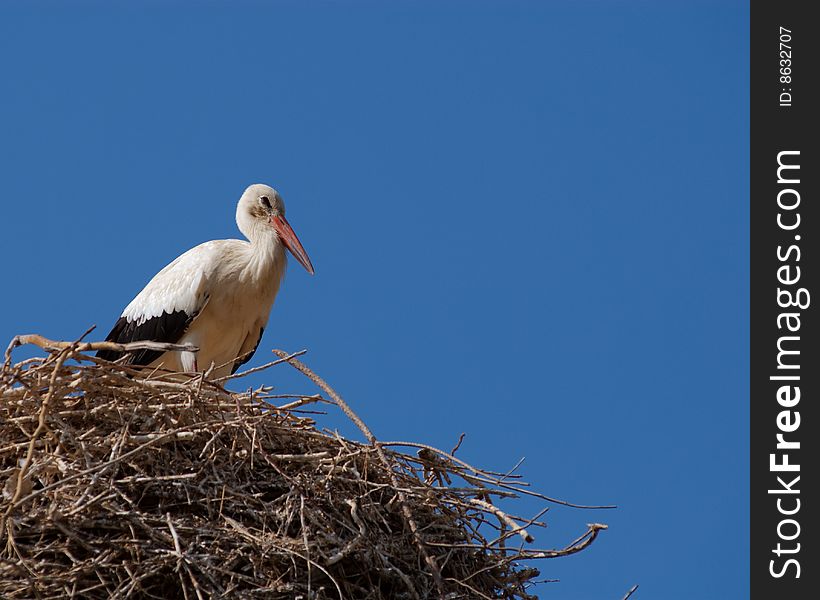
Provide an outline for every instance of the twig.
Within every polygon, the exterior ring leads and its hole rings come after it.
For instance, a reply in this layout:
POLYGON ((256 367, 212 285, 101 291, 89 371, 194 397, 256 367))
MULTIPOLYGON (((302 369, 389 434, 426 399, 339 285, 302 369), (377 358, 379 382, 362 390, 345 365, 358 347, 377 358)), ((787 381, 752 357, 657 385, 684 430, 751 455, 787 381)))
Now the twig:
POLYGON ((460 447, 466 435, 463 431, 459 436, 458 440, 456 444, 453 448, 450 453, 451 455, 455 455, 456 452, 460 447))
POLYGON ((183 556, 178 534, 177 533, 172 521, 170 513, 166 513, 166 520, 167 524, 172 536, 176 555, 182 561, 183 556))
POLYGON ((105 341, 80 343, 74 342, 54 341, 37 334, 16 335, 7 347, 5 354, 6 366, 10 365, 11 353, 16 347, 29 344, 35 345, 45 350, 61 350, 70 349, 80 353, 104 350, 119 352, 130 352, 136 350, 174 351, 198 352, 199 348, 189 344, 174 344, 150 341, 140 341, 123 344, 105 341))
POLYGON ((492 504, 476 498, 470 498, 469 502, 479 507, 496 515, 499 519, 510 527, 513 532, 518 534, 526 543, 531 543, 535 540, 530 533, 526 529, 526 528, 519 525, 508 515, 492 504))
POLYGON ((212 380, 213 381, 219 383, 234 379, 240 378, 255 373, 265 370, 273 366, 284 363, 291 359, 305 354, 308 350, 305 349, 286 356, 278 360, 269 362, 257 367, 252 368, 244 371, 212 380))
POLYGON ((588 524, 588 530, 580 537, 565 548, 561 550, 543 551, 534 554, 533 557, 553 558, 561 556, 565 556, 577 553, 589 546, 597 538, 599 531, 608 529, 607 525, 595 523, 588 524))
MULTIPOLYGON (((487 482, 524 494, 529 495, 543 499, 553 503, 579 509, 611 509, 618 508, 614 505, 582 505, 550 497, 537 493, 528 491, 512 485, 503 483, 500 479, 488 479, 487 482)), ((379 446, 397 446, 412 447, 429 450, 451 460, 457 464, 477 474, 486 475, 486 471, 476 468, 462 460, 450 454, 432 446, 426 444, 400 441, 378 441, 379 446)))

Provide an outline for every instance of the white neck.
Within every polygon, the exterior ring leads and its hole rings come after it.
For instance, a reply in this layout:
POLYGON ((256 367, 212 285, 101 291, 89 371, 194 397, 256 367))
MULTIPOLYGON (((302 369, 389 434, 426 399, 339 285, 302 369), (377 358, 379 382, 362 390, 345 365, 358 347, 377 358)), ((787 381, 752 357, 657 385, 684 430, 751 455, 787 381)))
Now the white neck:
POLYGON ((257 281, 273 284, 277 290, 285 271, 286 265, 286 255, 284 246, 272 228, 265 223, 258 220, 249 218, 241 221, 237 219, 240 230, 248 239, 250 243, 248 249, 247 262, 243 273, 257 281))

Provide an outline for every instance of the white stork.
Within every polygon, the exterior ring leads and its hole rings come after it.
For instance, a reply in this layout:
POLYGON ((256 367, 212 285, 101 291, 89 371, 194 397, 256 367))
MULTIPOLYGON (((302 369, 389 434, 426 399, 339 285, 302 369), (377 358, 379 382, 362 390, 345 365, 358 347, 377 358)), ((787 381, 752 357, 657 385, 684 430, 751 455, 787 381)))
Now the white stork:
MULTIPOLYGON (((285 206, 278 192, 266 185, 256 184, 246 188, 237 205, 236 220, 239 229, 249 241, 230 239, 205 242, 184 253, 159 272, 124 310, 105 340, 120 343, 144 340, 195 345, 199 353, 143 350, 133 352, 129 364, 189 372, 206 371, 214 367, 210 377, 216 378, 232 373, 249 360, 259 344, 286 268, 285 249, 289 250, 310 274, 315 273, 311 261, 285 217, 285 206)), ((109 360, 117 360, 123 354, 111 351, 98 351, 98 357, 109 360)))

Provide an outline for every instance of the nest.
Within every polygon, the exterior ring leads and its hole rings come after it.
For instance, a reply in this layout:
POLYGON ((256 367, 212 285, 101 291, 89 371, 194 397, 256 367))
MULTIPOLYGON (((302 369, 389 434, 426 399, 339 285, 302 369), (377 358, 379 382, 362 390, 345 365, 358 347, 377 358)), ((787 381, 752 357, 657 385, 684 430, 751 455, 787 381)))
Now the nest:
POLYGON ((552 500, 531 491, 514 475, 494 473, 473 467, 449 453, 421 444, 379 442, 335 392, 291 354, 261 368, 287 362, 319 384, 323 394, 286 398, 271 396, 267 387, 239 394, 226 391, 222 381, 144 373, 85 354, 111 343, 52 342, 34 335, 12 342, 36 343, 46 350, 43 356, 11 364, 11 346, 0 374, 0 485, 4 485, 0 507, 0 598, 237 598, 310 599, 533 598, 527 591, 540 574, 529 559, 568 555, 586 548, 606 526, 594 524, 566 547, 550 550, 530 548, 540 515, 524 519, 500 510, 499 500, 526 494, 552 500), (367 442, 356 442, 319 429, 304 406, 324 402, 340 406, 362 431, 367 442))

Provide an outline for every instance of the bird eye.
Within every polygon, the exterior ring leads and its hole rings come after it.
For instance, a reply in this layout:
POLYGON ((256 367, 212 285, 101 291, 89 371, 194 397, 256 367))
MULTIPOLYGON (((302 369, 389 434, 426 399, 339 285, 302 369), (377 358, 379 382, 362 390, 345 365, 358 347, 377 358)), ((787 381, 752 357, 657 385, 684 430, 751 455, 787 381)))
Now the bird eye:
POLYGON ((271 209, 271 204, 269 198, 266 196, 261 196, 259 200, 261 204, 267 208, 267 209, 271 209))

